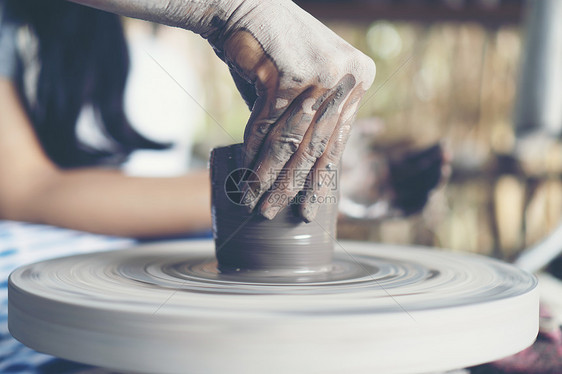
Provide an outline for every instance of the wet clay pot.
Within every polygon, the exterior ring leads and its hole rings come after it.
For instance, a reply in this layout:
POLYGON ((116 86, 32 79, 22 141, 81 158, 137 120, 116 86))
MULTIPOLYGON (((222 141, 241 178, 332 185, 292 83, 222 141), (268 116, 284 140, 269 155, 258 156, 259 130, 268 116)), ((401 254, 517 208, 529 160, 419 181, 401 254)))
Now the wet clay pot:
POLYGON ((274 276, 284 276, 312 274, 330 271, 331 267, 337 216, 337 190, 333 191, 320 206, 316 219, 306 224, 299 215, 297 204, 292 204, 280 211, 274 219, 269 220, 256 212, 250 213, 246 205, 241 204, 242 188, 246 183, 256 188, 257 176, 250 170, 242 168, 242 144, 227 146, 212 150, 210 162, 212 190, 212 207, 213 231, 216 248, 216 253, 219 269, 224 272, 243 272, 254 271, 274 276))

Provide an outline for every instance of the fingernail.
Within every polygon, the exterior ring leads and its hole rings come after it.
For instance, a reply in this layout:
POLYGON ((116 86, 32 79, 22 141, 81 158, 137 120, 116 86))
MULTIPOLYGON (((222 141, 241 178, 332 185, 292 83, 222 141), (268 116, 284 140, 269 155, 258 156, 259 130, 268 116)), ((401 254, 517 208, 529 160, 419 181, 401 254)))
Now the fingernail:
POLYGON ((272 206, 262 211, 262 215, 266 218, 270 220, 272 220, 277 214, 280 211, 281 207, 279 206, 272 206))

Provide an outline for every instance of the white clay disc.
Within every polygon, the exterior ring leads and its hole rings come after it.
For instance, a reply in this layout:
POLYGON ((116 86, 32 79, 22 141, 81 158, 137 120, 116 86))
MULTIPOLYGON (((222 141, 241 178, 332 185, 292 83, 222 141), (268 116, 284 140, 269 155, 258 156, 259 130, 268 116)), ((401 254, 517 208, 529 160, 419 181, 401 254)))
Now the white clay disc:
POLYGON ((216 271, 213 242, 209 241, 153 243, 128 250, 81 255, 40 262, 17 269, 9 279, 9 329, 13 336, 31 348, 67 359, 122 371, 164 373, 418 373, 458 368, 483 363, 515 353, 532 344, 538 331, 538 301, 537 282, 533 276, 508 265, 482 257, 417 248, 346 242, 336 252, 333 273, 324 279, 303 277, 297 282, 288 282, 282 278, 260 284, 252 274, 221 275, 216 271))

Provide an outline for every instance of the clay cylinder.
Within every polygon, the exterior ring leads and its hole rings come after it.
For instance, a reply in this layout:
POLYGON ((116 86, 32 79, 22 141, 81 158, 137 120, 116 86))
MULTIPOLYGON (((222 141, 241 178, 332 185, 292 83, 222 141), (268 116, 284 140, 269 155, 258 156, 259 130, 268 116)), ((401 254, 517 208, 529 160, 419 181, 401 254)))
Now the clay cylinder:
POLYGON ((273 220, 266 219, 257 212, 250 213, 247 206, 241 204, 240 200, 242 196, 241 189, 246 182, 254 187, 259 183, 252 172, 242 168, 242 143, 229 146, 214 149, 211 153, 210 166, 211 172, 213 232, 216 248, 216 256, 219 268, 223 272, 258 271, 268 275, 277 276, 326 272, 331 270, 331 265, 335 235, 337 212, 337 198, 336 191, 325 199, 318 212, 316 219, 306 224, 298 214, 298 206, 293 204, 280 211, 273 220))

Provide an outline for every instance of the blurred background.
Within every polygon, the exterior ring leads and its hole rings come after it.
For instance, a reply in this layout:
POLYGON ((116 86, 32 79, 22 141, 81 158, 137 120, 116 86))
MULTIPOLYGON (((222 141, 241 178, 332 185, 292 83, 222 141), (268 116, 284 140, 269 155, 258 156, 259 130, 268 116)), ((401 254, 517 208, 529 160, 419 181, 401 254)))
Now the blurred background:
MULTIPOLYGON (((423 213, 409 217, 383 220, 341 218, 338 228, 340 238, 404 244, 412 243, 485 254, 510 260, 524 248, 535 243, 548 234, 559 223, 562 207, 562 148, 554 133, 547 141, 525 143, 526 135, 517 131, 515 113, 520 76, 526 47, 525 38, 530 10, 523 1, 510 0, 342 1, 297 1, 344 38, 377 61, 377 77, 374 85, 366 95, 358 115, 364 126, 377 127, 368 140, 369 146, 383 149, 390 144, 406 142, 414 148, 422 148, 441 141, 453 167, 448 183, 433 192, 423 213)), ((133 60, 131 83, 132 94, 159 109, 156 116, 144 113, 144 105, 130 107, 131 119, 142 132, 158 140, 173 140, 178 145, 168 152, 137 152, 126 167, 131 174, 168 175, 206 166, 210 148, 241 141, 249 112, 236 90, 226 67, 202 38, 183 31, 127 19, 126 28, 131 44, 133 60)), ((535 126, 527 121, 524 126, 535 126)))

